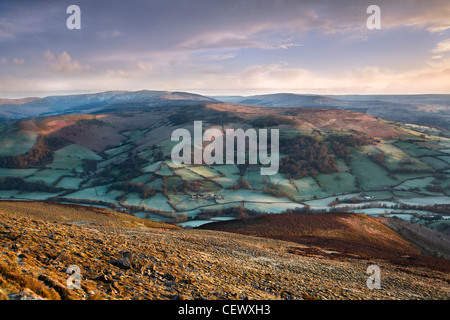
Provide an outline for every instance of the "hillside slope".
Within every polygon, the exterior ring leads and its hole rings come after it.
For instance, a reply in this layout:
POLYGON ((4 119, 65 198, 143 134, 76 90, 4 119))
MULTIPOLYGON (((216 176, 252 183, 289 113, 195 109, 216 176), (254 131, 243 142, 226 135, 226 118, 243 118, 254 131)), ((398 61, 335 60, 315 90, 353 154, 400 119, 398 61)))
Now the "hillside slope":
POLYGON ((343 261, 293 252, 292 247, 301 248, 297 243, 207 230, 174 230, 150 228, 135 224, 125 227, 114 218, 108 223, 98 223, 98 214, 104 219, 105 212, 88 214, 89 208, 63 206, 61 210, 44 210, 46 204, 29 202, 20 204, 17 211, 5 205, 0 210, 0 297, 4 299, 236 299, 449 299, 449 273, 411 266, 398 266, 382 259, 357 259, 349 258, 343 261), (368 265, 377 263, 381 270, 381 290, 369 290, 366 286, 368 265), (79 266, 82 278, 79 289, 67 289, 67 268, 72 265, 79 266), (84 212, 76 224, 73 220, 80 210, 84 212))
POLYGON ((216 230, 281 240, 292 242, 307 246, 306 248, 292 246, 292 252, 309 255, 340 259, 354 258, 377 259, 385 259, 400 265, 408 265, 413 261, 414 265, 449 272, 450 268, 447 259, 438 259, 422 255, 419 250, 383 223, 386 219, 376 218, 361 214, 347 213, 331 213, 329 214, 288 214, 266 215, 240 220, 235 220, 212 223, 201 226, 202 229, 216 230))
POLYGON ((231 96, 213 97, 217 100, 227 102, 248 104, 272 107, 279 107, 334 108, 351 110, 361 112, 393 121, 412 123, 420 125, 439 126, 448 129, 450 128, 450 119, 449 96, 444 94, 428 95, 331 95, 327 96, 319 95, 312 95, 285 93, 270 94, 250 96, 245 97, 241 96, 231 96))

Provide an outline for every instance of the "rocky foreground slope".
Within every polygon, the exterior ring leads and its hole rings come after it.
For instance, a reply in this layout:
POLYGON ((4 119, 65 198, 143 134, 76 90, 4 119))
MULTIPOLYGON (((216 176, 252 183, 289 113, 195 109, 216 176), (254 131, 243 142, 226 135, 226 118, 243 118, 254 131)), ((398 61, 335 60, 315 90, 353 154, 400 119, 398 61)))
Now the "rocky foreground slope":
POLYGON ((331 259, 325 255, 303 254, 310 245, 210 230, 182 230, 169 225, 154 223, 106 210, 37 202, 2 202, 0 208, 0 298, 5 299, 277 299, 448 299, 450 295, 450 273, 412 265, 398 265, 387 260, 359 258, 331 259), (366 285, 367 279, 366 268, 372 264, 378 265, 381 270, 381 290, 369 290, 366 285), (69 289, 67 269, 73 265, 79 266, 81 277, 79 288, 69 289))

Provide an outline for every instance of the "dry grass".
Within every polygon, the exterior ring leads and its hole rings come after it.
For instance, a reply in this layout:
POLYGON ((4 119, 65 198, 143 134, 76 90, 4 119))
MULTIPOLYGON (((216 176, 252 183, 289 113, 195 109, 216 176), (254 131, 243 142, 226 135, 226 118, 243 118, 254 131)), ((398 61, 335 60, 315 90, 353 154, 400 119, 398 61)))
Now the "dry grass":
MULTIPOLYGON (((169 230, 149 228, 128 221, 122 228, 118 217, 128 218, 123 215, 107 214, 103 211, 83 213, 86 208, 60 206, 44 208, 44 203, 19 203, 16 214, 12 205, 7 211, 0 209, 0 299, 156 299, 254 299, 258 300, 289 299, 446 299, 448 295, 448 274, 433 270, 413 267, 417 261, 406 261, 410 264, 399 268, 386 260, 375 260, 383 271, 385 291, 371 291, 366 288, 366 270, 368 263, 373 263, 372 259, 347 258, 345 251, 336 259, 331 253, 327 255, 317 244, 316 240, 333 239, 324 237, 302 237, 315 245, 300 245, 290 242, 208 230, 169 230), (82 277, 81 289, 68 290, 66 283, 68 277, 66 270, 69 265, 79 265, 82 277), (85 219, 90 217, 91 224, 71 224, 66 221, 80 217, 85 219), (129 266, 119 260, 125 256, 129 257, 129 266), (353 288, 349 291, 341 288, 353 288)), ((321 226, 328 232, 351 229, 345 221, 328 221, 324 219, 321 226)), ((344 249, 353 249, 351 241, 331 241, 344 249)), ((314 221, 309 219, 305 228, 311 235, 315 232, 314 221)), ((295 225, 288 219, 292 229, 298 228, 299 224, 295 225)), ((320 215, 329 219, 331 215, 320 215)))
MULTIPOLYGON (((0 262, 0 289, 5 288, 9 290, 10 292, 13 287, 18 293, 26 289, 30 290, 40 297, 45 299, 58 300, 60 299, 60 295, 52 288, 48 287, 40 281, 36 279, 32 276, 24 273, 16 266, 10 260, 10 263, 0 262)), ((4 300, 8 296, 3 295, 4 300)))
POLYGON ((106 209, 86 206, 49 202, 31 201, 0 201, 0 212, 8 213, 24 217, 70 223, 82 222, 89 225, 124 227, 140 229, 150 228, 167 229, 181 229, 177 226, 161 222, 144 219, 106 209))
POLYGON ((450 271, 448 260, 434 258, 422 255, 418 249, 384 224, 384 220, 360 214, 348 213, 335 213, 331 214, 276 214, 244 219, 219 222, 203 225, 202 229, 216 230, 288 241, 308 246, 308 249, 293 247, 289 249, 295 253, 305 255, 321 255, 328 258, 338 258, 344 260, 348 258, 385 259, 401 265, 413 265, 445 271, 450 271), (330 250, 336 252, 331 255, 325 254, 323 250, 330 250))

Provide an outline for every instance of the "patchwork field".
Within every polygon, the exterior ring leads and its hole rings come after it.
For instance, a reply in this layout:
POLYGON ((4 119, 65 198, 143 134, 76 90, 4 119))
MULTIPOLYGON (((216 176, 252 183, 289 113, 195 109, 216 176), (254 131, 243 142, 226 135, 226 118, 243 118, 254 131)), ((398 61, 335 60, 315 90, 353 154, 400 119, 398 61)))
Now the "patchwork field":
POLYGON ((378 164, 372 161, 368 155, 363 152, 353 149, 351 155, 351 162, 350 162, 352 170, 356 178, 358 178, 360 187, 363 190, 376 190, 390 187, 397 184, 397 181, 390 177, 388 171, 384 168, 378 164))
MULTIPOLYGON (((444 137, 444 131, 426 127, 384 122, 360 115, 362 123, 354 125, 345 118, 342 123, 345 129, 337 128, 324 121, 322 117, 341 117, 339 110, 319 112, 315 109, 289 110, 244 107, 237 113, 230 113, 236 106, 226 105, 230 108, 193 106, 189 111, 177 108, 160 111, 132 111, 117 115, 53 117, 0 125, 2 152, 16 155, 29 151, 36 142, 37 134, 47 133, 46 147, 51 150, 36 150, 37 155, 42 151, 45 160, 18 168, 6 162, 7 166, 0 166, 0 196, 4 199, 49 199, 113 207, 134 214, 155 216, 178 223, 199 219, 204 221, 204 212, 209 211, 210 217, 254 213, 281 213, 287 210, 299 212, 314 211, 335 211, 345 208, 356 210, 405 207, 409 205, 419 206, 448 204, 450 184, 450 140, 444 137), (220 128, 223 121, 230 121, 224 127, 237 128, 243 125, 274 126, 279 128, 282 139, 303 139, 297 150, 289 150, 288 145, 282 145, 280 164, 291 157, 292 167, 271 176, 260 175, 260 165, 209 165, 175 164, 169 159, 174 142, 170 141, 170 134, 175 128, 184 127, 192 132, 192 123, 198 117, 204 117, 208 126, 220 128), (374 135, 383 127, 393 135, 374 135), (362 124, 371 126, 365 131, 362 124), (283 113, 274 117, 274 111, 283 113), (308 165, 299 168, 300 162, 308 165), (324 161, 323 167, 317 160, 324 161), (293 156, 298 150, 301 154, 293 156), (305 144, 309 149, 302 149, 305 144)), ((16 166, 26 162, 29 158, 18 158, 16 166)))

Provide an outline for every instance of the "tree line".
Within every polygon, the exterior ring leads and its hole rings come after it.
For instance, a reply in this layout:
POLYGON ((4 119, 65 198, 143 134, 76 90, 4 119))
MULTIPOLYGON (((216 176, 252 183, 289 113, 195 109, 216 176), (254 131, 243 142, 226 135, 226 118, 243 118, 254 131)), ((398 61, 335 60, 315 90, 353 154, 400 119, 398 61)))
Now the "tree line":
POLYGON ((20 155, 12 156, 7 155, 7 156, 0 157, 0 167, 10 168, 15 169, 20 169, 32 167, 39 167, 44 166, 49 163, 53 161, 53 152, 71 143, 67 139, 55 137, 49 138, 43 135, 39 135, 35 144, 28 152, 20 155))
POLYGON ((279 172, 284 173, 290 178, 297 179, 308 176, 315 176, 321 172, 326 173, 337 171, 337 167, 334 155, 329 153, 327 142, 322 140, 318 140, 308 136, 298 137, 285 139, 280 142, 280 153, 289 154, 280 160, 279 172))
POLYGON ((0 190, 18 190, 22 192, 40 192, 57 193, 62 191, 65 189, 50 186, 46 185, 43 181, 27 181, 21 177, 5 177, 0 179, 0 190))
POLYGON ((123 191, 127 193, 138 193, 141 199, 146 199, 152 197, 156 192, 155 188, 154 190, 150 185, 143 184, 145 183, 140 182, 124 181, 126 182, 115 183, 111 185, 108 187, 108 191, 114 190, 123 191))

